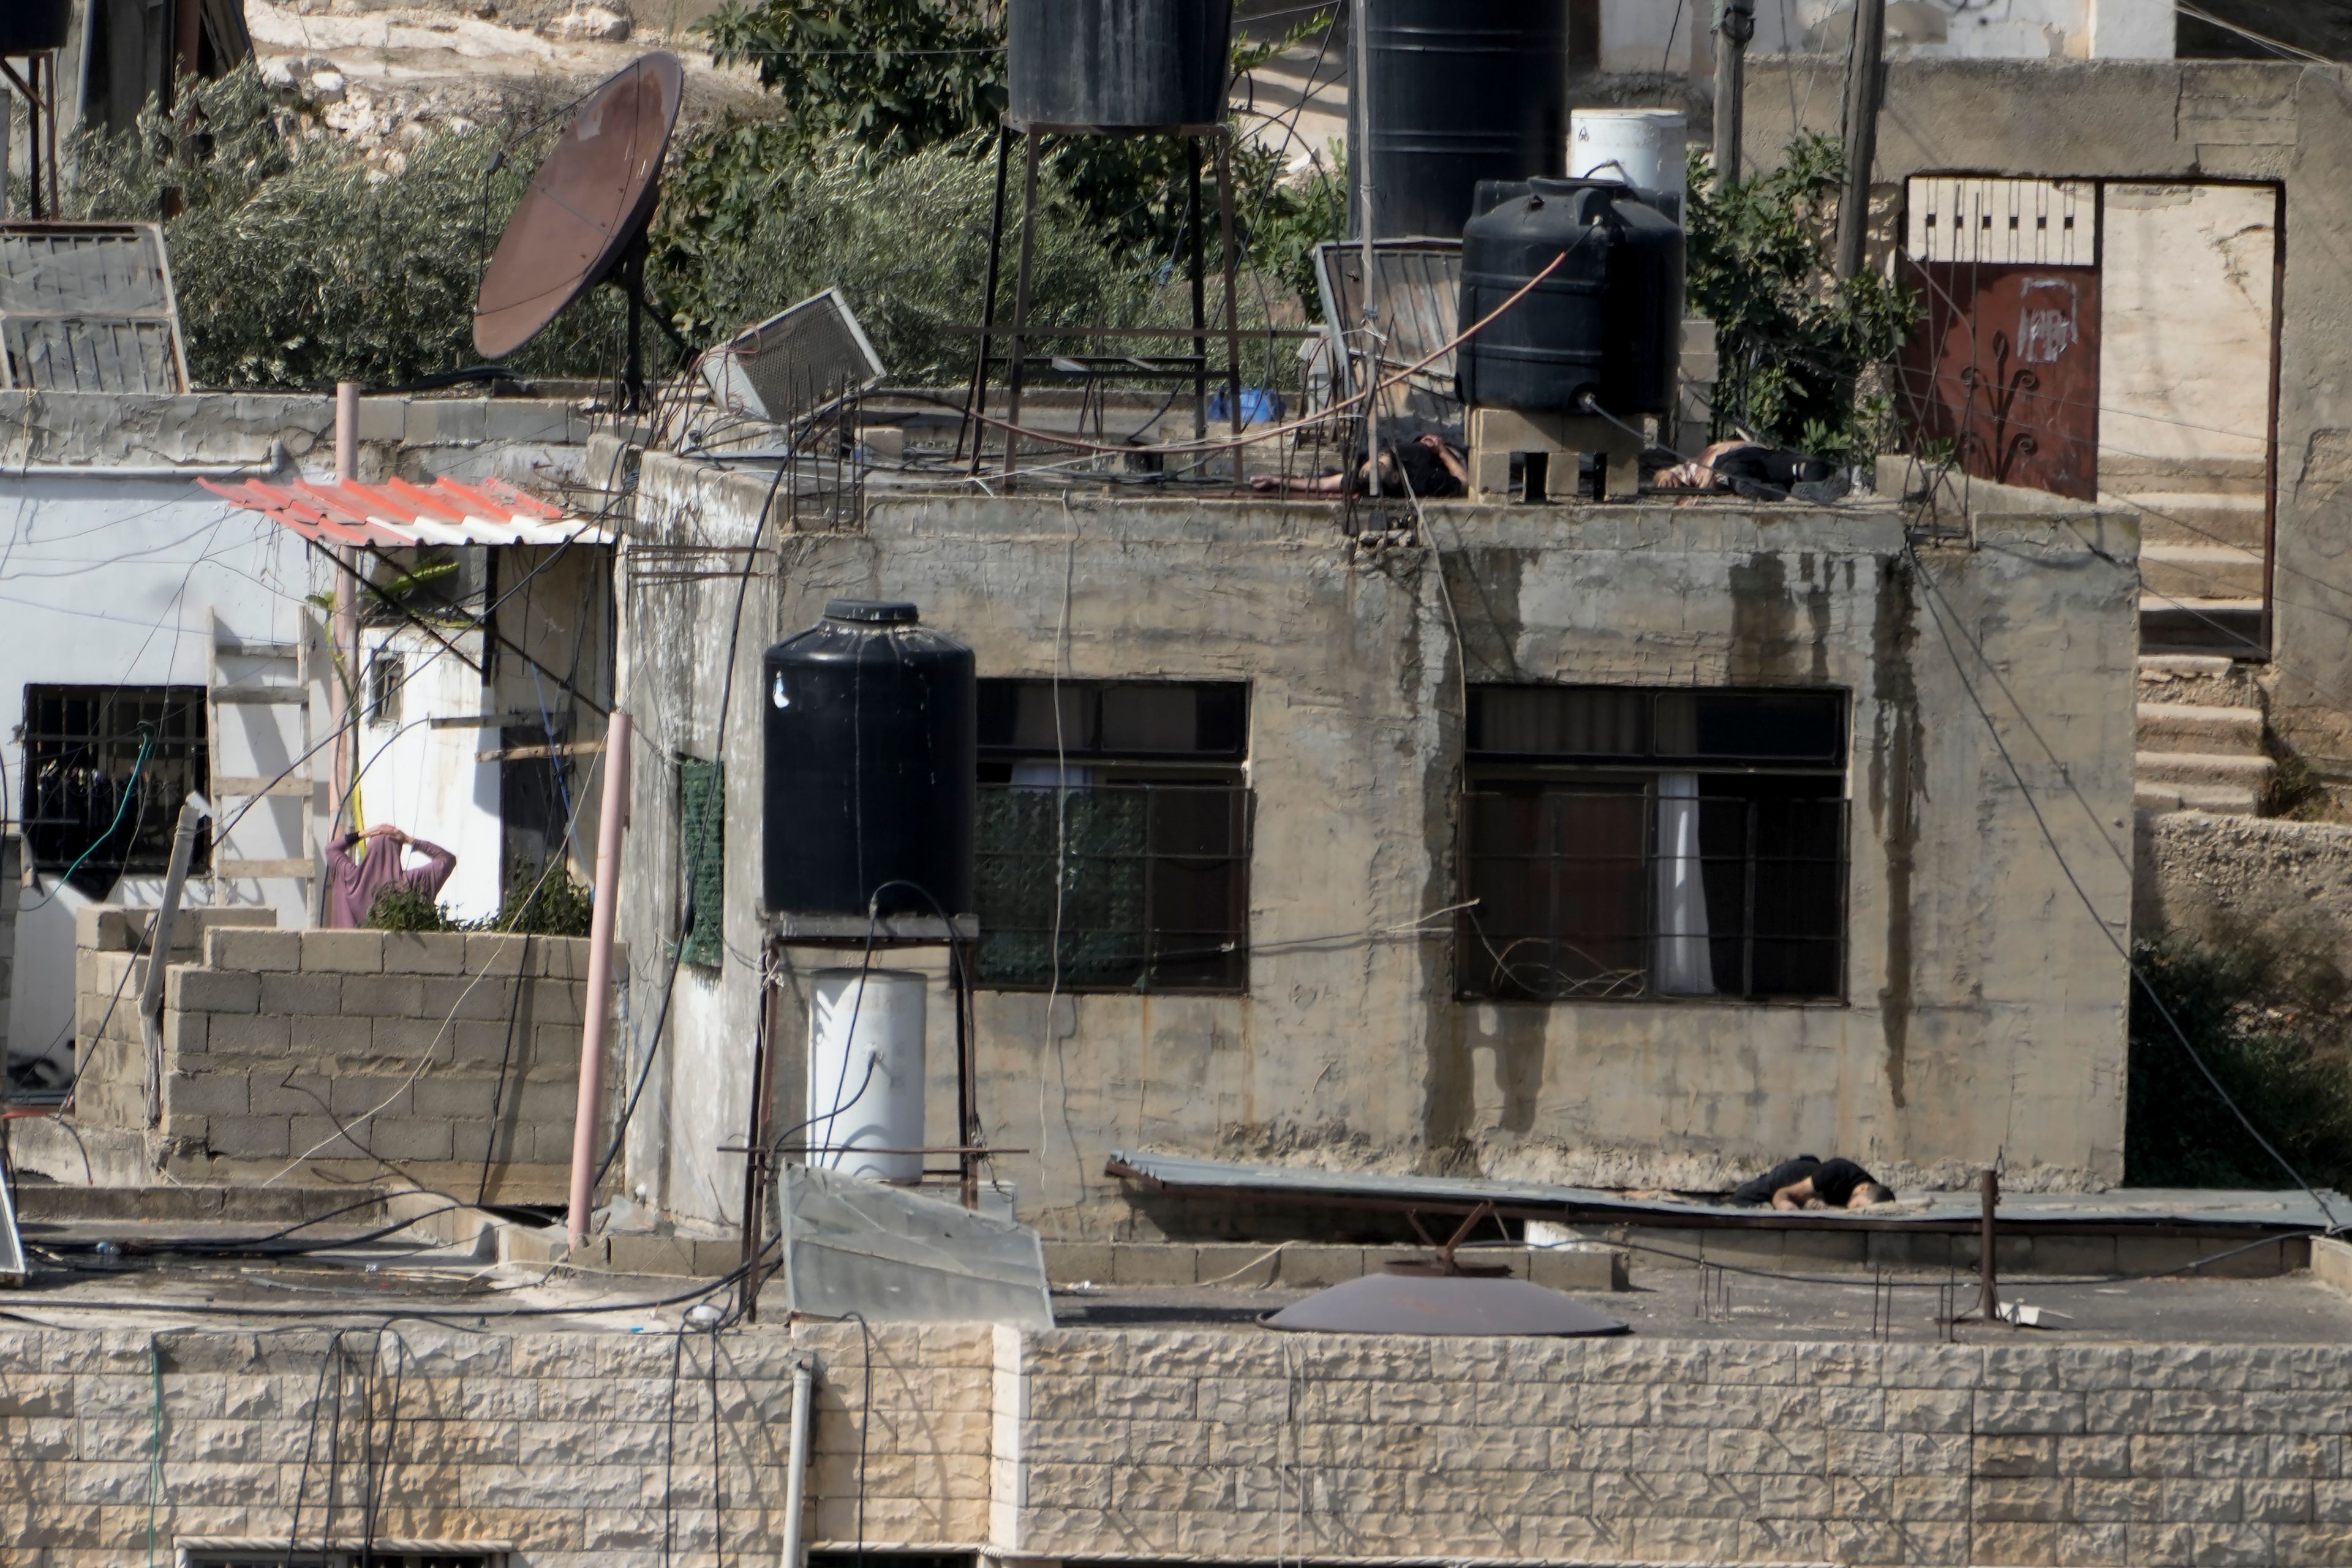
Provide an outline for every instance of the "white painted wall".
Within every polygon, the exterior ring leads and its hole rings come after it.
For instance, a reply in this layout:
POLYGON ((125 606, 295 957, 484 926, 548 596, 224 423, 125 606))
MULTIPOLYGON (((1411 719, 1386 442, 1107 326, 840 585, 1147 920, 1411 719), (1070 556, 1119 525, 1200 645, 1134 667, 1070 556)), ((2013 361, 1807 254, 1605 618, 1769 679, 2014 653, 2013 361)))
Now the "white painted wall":
MULTIPOLYGON (((313 581, 307 546, 274 522, 236 510, 186 479, 107 477, 101 468, 88 477, 0 476, 0 760, 5 816, 12 823, 22 810, 24 692, 28 684, 205 685, 210 679, 214 616, 229 633, 253 642, 299 641, 313 581)), ((88 900, 69 889, 54 894, 45 887, 26 889, 17 919, 17 963, 7 1037, 21 1053, 70 1038, 73 1000, 73 915, 88 900)), ((192 886, 189 901, 257 904, 299 898, 295 883, 192 886)), ((160 895, 160 879, 133 879, 117 888, 114 901, 148 906, 160 895)), ((298 901, 279 911, 282 922, 299 923, 298 901)))
MULTIPOLYGON (((500 899, 500 825, 498 764, 478 761, 478 752, 499 744, 497 728, 436 726, 431 721, 485 712, 483 679, 476 670, 415 627, 369 626, 361 638, 368 659, 389 650, 400 655, 405 673, 397 715, 390 720, 370 713, 362 722, 356 817, 365 826, 388 824, 448 849, 457 864, 439 900, 458 919, 478 919, 496 913, 500 899)), ((479 660, 483 637, 478 633, 452 639, 467 657, 479 660)))
MULTIPOLYGON (((1889 58, 2171 58, 2174 54, 2174 13, 2171 0, 1890 0, 1886 7, 1886 43, 1889 58)), ((1721 0, 1606 0, 1602 16, 1602 66, 1609 71, 1704 75, 1711 72, 1711 41, 1693 35, 1694 16, 1701 35, 1713 27, 1721 0)), ((1849 38, 1853 0, 1755 0, 1757 30, 1749 50, 1757 54, 1823 52, 1843 55, 1849 38)))
POLYGON ((2108 184, 2104 193, 2100 442, 2103 455, 2191 464, 2210 458, 2258 465, 2267 453, 2275 249, 2275 194, 2263 185, 2108 184))

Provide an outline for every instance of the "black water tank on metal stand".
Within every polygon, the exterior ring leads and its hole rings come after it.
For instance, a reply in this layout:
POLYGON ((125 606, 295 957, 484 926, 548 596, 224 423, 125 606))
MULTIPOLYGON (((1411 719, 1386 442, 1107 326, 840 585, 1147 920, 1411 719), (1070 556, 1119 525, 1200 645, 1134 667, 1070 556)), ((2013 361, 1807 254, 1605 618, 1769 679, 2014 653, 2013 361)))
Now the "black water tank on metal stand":
POLYGON ((956 639, 919 626, 917 606, 903 603, 834 600, 818 625, 769 648, 765 656, 764 906, 770 912, 865 917, 877 890, 881 914, 935 914, 933 897, 950 916, 971 912, 976 774, 976 687, 973 652, 956 639))
POLYGON ((1229 76, 1232 0, 1012 0, 1008 22, 1009 118, 1014 125, 1116 131, 1163 130, 1223 122, 1229 76))
POLYGON ((1527 297, 1457 351, 1460 395, 1471 405, 1581 415, 1585 394, 1619 419, 1670 413, 1675 406, 1685 274, 1684 231, 1624 184, 1600 180, 1539 180, 1484 184, 1476 195, 1479 211, 1465 227, 1459 322, 1465 330, 1501 306, 1559 256, 1566 259, 1527 297))
POLYGON ((0 57, 26 55, 66 47, 69 37, 70 0, 0 0, 0 57))
MULTIPOLYGON (((1374 238, 1458 237, 1472 212, 1475 187, 1482 180, 1524 180, 1564 172, 1569 128, 1567 0, 1354 0, 1357 15, 1369 14, 1374 238)), ((1360 235, 1358 194, 1350 184, 1351 227, 1360 235)), ((1351 150, 1366 147, 1361 126, 1351 120, 1351 150)), ((1360 105, 1360 95, 1350 95, 1351 118, 1360 105)))

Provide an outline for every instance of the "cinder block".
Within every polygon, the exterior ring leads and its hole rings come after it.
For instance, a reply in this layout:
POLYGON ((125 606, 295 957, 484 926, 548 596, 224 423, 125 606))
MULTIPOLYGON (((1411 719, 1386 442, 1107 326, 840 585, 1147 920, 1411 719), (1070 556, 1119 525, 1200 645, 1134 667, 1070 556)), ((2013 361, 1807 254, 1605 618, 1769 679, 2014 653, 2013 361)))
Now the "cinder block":
POLYGON ((435 1019, 410 1017, 378 1017, 373 1020, 353 1019, 354 1027, 368 1029, 373 1054, 382 1059, 412 1063, 420 1057, 430 1056, 439 1060, 450 1060, 454 1051, 454 1028, 435 1019))
POLYGON ((291 1050, 291 1019, 266 1014, 217 1014, 210 1016, 206 1035, 206 1049, 213 1055, 242 1054, 262 1056, 284 1056, 291 1050))
POLYGON ((561 400, 532 398, 491 398, 486 401, 484 426, 487 440, 565 444, 569 441, 572 419, 569 403, 561 400))
MULTIPOLYGON (((582 1050, 583 1026, 577 1024, 541 1024, 530 1028, 529 1035, 529 1059, 534 1064, 577 1064, 582 1050)), ((521 1048, 519 1036, 518 1053, 521 1048)))
POLYGON ((164 1023, 164 1038, 167 1052, 175 1056, 202 1054, 207 1049, 208 1029, 211 1016, 204 1013, 178 1014, 166 1012, 164 1023))
POLYGON ((289 1123, 290 1146, 288 1154, 317 1159, 363 1159, 368 1157, 366 1150, 351 1142, 332 1120, 323 1115, 291 1118, 289 1123))
POLYGON ((217 1071, 197 1075, 175 1074, 164 1079, 164 1105, 167 1111, 180 1114, 243 1116, 248 1109, 246 1077, 240 1073, 217 1071))
POLYGON ((388 1159, 446 1160, 451 1157, 452 1142, 449 1123, 388 1115, 376 1118, 359 1132, 376 1154, 388 1159))
POLYGON ((541 980, 531 984, 526 1004, 532 1017, 541 1024, 580 1024, 585 1017, 585 984, 581 982, 541 980))
POLYGON ((465 938, 465 973, 472 975, 508 977, 520 974, 526 947, 530 946, 535 963, 538 955, 536 940, 526 936, 498 933, 472 933, 465 938))
POLYGON ((1318 1244, 1293 1245, 1279 1256, 1279 1284, 1291 1288, 1308 1288, 1336 1284, 1361 1277, 1365 1270, 1365 1253, 1362 1247, 1318 1244))
POLYGON ((421 980, 422 1001, 415 1015, 436 1019, 478 1020, 506 1019, 514 1001, 512 982, 470 977, 433 977, 421 980))
POLYGON ((365 974, 382 973, 383 965, 383 932, 372 931, 308 931, 300 933, 302 970, 310 972, 365 974))
POLYGON ((1192 1285, 1196 1279, 1196 1248, 1189 1243, 1115 1243, 1112 1247, 1112 1281, 1121 1285, 1192 1285))
POLYGON ((1535 1282, 1557 1290, 1597 1292, 1623 1291, 1630 1289, 1625 1252, 1593 1243, 1570 1247, 1532 1248, 1529 1276, 1535 1282))
POLYGON ((383 941, 383 967, 387 973, 448 975, 465 973, 468 937, 463 933, 425 932, 387 932, 383 941))
POLYGON ((204 946, 205 964, 212 969, 261 973, 277 973, 297 970, 300 962, 299 932, 262 928, 215 927, 205 932, 204 946))
POLYGON ((289 1054, 298 1059, 311 1060, 329 1058, 352 1051, 354 1045, 352 1022, 338 1013, 331 1015, 293 1016, 286 1020, 289 1030, 289 1054))
MULTIPOLYGON (((341 975, 331 973, 269 973, 260 975, 259 1010, 264 1013, 285 1016, 337 1014, 342 1009, 341 975)), ((299 932, 273 933, 296 942, 299 955, 299 932)))
POLYGON ((457 1121, 447 1122, 451 1144, 451 1158, 460 1162, 478 1163, 488 1157, 495 1163, 507 1156, 509 1140, 502 1136, 497 1138, 495 1148, 491 1147, 494 1133, 502 1131, 488 1121, 457 1121))
MULTIPOLYGON (((578 1093, 576 1084, 526 1082, 513 1097, 520 1118, 526 1121, 551 1123, 561 1122, 567 1130, 571 1127, 577 1106, 578 1093)), ((1191 1282, 1189 1269, 1184 1281, 1191 1282)))
POLYGON ((471 1068, 488 1066, 493 1068, 507 1055, 509 1036, 507 1023, 501 1019, 497 1021, 480 1020, 457 1021, 449 1026, 454 1060, 471 1068))
MULTIPOLYGON (((1043 1243, 1048 1280, 1055 1284, 1095 1283, 1105 1284, 1113 1282, 1114 1251, 1112 1244, 1047 1241, 1043 1243)), ((1203 1253, 1214 1249, 1201 1248, 1203 1253)))
POLYGON ((331 1079, 320 1074, 288 1070, 280 1072, 257 1072, 247 1079, 248 1104, 251 1114, 280 1116, 316 1115, 324 1111, 330 1103, 331 1079))
MULTIPOLYGON (((1271 1285, 1279 1272, 1279 1248, 1271 1245, 1246 1243, 1213 1243, 1194 1247, 1196 1282, 1231 1289, 1248 1289, 1271 1285)), ((1076 1250, 1090 1254, 1094 1249, 1080 1243, 1076 1250)), ((1102 1281, 1106 1275, 1078 1276, 1102 1281)))
POLYGON ((405 434, 408 400, 403 397, 378 395, 362 397, 359 402, 359 439, 364 443, 397 444, 404 440, 405 434))
POLYGON ((205 1135, 208 1145, 215 1153, 227 1157, 287 1158, 293 1152, 289 1141, 289 1120, 281 1116, 216 1116, 210 1118, 205 1135))
POLYGON ((215 970, 191 965, 176 965, 168 969, 165 981, 165 1004, 168 1009, 223 1014, 255 1013, 258 1007, 260 993, 259 976, 256 973, 215 970))
POLYGON ((358 1020, 380 1018, 415 1018, 424 1016, 423 1001, 425 982, 414 976, 388 973, 355 974, 344 978, 342 1009, 346 1016, 358 1020))

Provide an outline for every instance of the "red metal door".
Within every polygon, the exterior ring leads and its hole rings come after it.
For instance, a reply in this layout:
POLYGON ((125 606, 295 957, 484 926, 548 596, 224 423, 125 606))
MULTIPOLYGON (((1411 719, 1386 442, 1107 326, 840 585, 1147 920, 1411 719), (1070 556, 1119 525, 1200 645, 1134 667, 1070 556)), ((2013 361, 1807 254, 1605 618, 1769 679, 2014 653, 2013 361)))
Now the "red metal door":
POLYGON ((1901 362, 1901 403, 1915 439, 1951 441, 1963 468, 1971 475, 2088 501, 2096 498, 2100 279, 2095 268, 1914 260, 1904 258, 1903 276, 1923 303, 1922 320, 1901 362))

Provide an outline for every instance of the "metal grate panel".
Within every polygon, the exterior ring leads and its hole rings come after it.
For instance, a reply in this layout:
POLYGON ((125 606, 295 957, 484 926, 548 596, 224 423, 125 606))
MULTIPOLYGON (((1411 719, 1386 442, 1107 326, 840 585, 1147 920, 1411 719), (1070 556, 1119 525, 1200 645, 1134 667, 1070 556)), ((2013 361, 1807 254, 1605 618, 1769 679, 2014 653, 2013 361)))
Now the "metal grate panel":
POLYGON ((0 224, 0 386, 35 390, 156 394, 184 393, 188 387, 184 352, 162 230, 156 224, 0 224))
POLYGON ((839 289, 828 289, 744 331, 705 359, 705 375, 723 407, 758 419, 779 420, 879 383, 887 372, 839 289))
MULTIPOLYGON (((1458 333, 1462 265, 1459 241, 1406 240, 1377 243, 1373 251, 1385 341, 1379 347, 1382 376, 1394 375, 1451 341, 1458 333)), ((1378 402, 1385 445, 1426 433, 1444 434, 1459 442, 1464 433, 1464 408, 1455 395, 1455 354, 1449 350, 1402 384, 1384 392, 1378 402)), ((1317 250, 1317 270, 1327 321, 1333 331, 1343 395, 1356 392, 1363 367, 1362 315, 1364 271, 1360 244, 1325 243, 1317 250)))
POLYGON ((2051 181, 1917 175, 1909 180, 1906 192, 1906 249, 1915 260, 2062 267, 2091 267, 2097 261, 2097 204, 2095 184, 2087 181, 2051 181))

